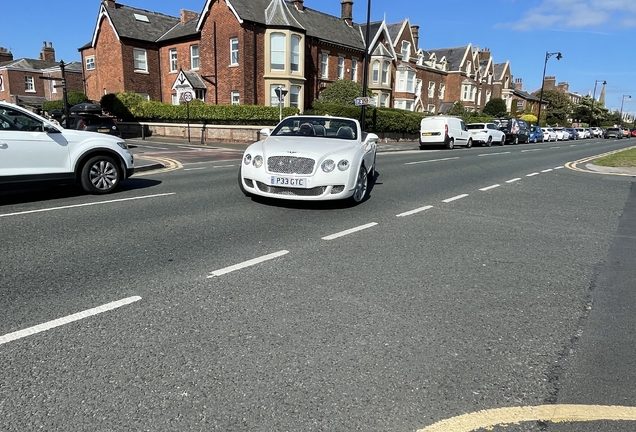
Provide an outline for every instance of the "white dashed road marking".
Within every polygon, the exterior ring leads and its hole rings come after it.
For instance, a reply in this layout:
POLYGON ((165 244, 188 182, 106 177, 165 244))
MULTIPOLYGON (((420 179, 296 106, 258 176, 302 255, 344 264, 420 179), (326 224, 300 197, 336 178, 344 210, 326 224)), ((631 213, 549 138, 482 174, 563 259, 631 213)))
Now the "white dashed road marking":
POLYGON ((479 189, 481 191, 485 191, 490 190, 495 188, 500 187, 500 184, 496 184, 494 185, 479 189))
POLYGON ((0 345, 22 338, 55 328, 76 321, 96 315, 139 301, 142 298, 138 296, 134 296, 113 302, 94 308, 90 309, 71 315, 18 331, 2 336, 0 336, 0 345))
POLYGON ((554 168, 555 170, 562 169, 565 167, 563 166, 558 166, 554 168))
POLYGON ((529 152, 542 151, 542 149, 530 149, 526 150, 522 150, 521 152, 523 153, 524 152, 529 152))
POLYGON ((543 170, 540 172, 545 173, 553 171, 553 169, 545 169, 547 170, 543 170))
POLYGON ((479 153, 478 157, 485 156, 489 156, 500 155, 509 154, 512 152, 500 152, 496 153, 480 154, 479 153))
POLYGON ((450 158, 446 158, 430 160, 413 162, 405 163, 405 165, 410 165, 428 163, 435 162, 452 160, 459 159, 459 157, 454 157, 450 158))
POLYGON ((443 200, 442 202, 446 203, 450 203, 450 202, 458 200, 466 197, 470 195, 466 194, 463 194, 461 195, 460 195, 443 200))
POLYGON ((378 224, 374 222, 368 224, 362 225, 358 227, 353 228, 337 233, 327 236, 322 238, 322 240, 331 240, 344 236, 378 225, 378 224))
POLYGON ((511 183, 521 180, 521 178, 512 178, 514 179, 507 180, 506 183, 511 183))
POLYGON ((185 171, 202 170, 206 169, 206 167, 200 167, 198 168, 189 168, 183 170, 185 171))
POLYGON ((532 177, 540 174, 538 172, 534 172, 536 173, 527 174, 526 177, 532 177))
POLYGON ((289 253, 286 249, 281 251, 266 255, 253 259, 231 266, 218 270, 211 272, 208 278, 211 278, 219 276, 238 270, 248 267, 270 260, 280 257, 289 253))
POLYGON ((434 207, 432 205, 428 205, 423 207, 406 212, 396 215, 396 217, 402 217, 411 215, 430 209, 434 207))

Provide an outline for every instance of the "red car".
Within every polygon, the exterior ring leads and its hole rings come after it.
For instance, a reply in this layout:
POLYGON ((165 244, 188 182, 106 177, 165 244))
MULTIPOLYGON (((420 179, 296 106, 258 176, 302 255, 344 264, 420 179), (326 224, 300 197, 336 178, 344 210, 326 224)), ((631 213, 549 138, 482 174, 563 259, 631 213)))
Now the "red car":
POLYGON ((636 129, 632 129, 631 132, 631 137, 636 137, 636 129))

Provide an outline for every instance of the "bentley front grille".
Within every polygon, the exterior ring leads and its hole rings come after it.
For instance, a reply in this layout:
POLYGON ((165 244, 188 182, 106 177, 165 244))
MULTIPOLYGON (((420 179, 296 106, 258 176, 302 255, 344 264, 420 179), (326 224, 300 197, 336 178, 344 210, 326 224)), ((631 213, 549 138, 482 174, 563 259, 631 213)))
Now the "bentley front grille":
POLYGON ((267 162, 268 172, 287 174, 310 174, 313 172, 315 161, 309 158, 288 156, 273 156, 268 158, 267 162))
POLYGON ((326 188, 325 186, 321 186, 307 189, 299 188, 292 188, 276 186, 271 186, 261 182, 256 181, 257 186, 259 190, 263 192, 280 195, 291 196, 320 196, 325 192, 326 188))

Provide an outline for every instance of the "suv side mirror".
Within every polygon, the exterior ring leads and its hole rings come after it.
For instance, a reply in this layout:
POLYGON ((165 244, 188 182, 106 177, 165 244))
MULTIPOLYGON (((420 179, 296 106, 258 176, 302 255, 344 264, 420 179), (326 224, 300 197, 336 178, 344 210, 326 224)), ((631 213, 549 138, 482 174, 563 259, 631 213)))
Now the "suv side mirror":
POLYGON ((61 133, 60 130, 52 125, 44 124, 43 127, 44 132, 47 133, 61 133))

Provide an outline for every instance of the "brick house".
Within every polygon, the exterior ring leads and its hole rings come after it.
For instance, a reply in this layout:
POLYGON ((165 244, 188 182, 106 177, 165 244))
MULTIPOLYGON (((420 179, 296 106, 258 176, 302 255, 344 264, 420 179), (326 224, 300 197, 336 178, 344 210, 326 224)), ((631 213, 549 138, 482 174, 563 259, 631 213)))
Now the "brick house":
MULTIPOLYGON (((5 48, 0 48, 0 100, 10 102, 35 109, 39 109, 46 100, 62 100, 62 89, 55 86, 62 85, 62 77, 60 63, 56 61, 54 48, 51 43, 44 42, 39 59, 31 59, 27 58, 13 59, 13 54, 5 48), (45 77, 58 78, 54 80, 43 80, 39 77, 45 77)), ((67 90, 72 91, 83 91, 81 63, 74 62, 65 64, 65 71, 67 90)))

